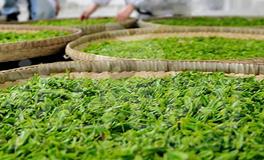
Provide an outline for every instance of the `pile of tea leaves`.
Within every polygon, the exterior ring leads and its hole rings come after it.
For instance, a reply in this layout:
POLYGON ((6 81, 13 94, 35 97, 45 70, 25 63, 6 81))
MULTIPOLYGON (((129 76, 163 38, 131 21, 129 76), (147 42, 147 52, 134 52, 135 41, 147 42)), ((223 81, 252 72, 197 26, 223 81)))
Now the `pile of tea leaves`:
POLYGON ((113 40, 107 40, 90 42, 87 47, 82 50, 82 51, 93 54, 100 55, 123 58, 151 59, 170 60, 242 60, 258 58, 264 58, 264 41, 262 40, 235 39, 230 38, 214 37, 170 37, 168 38, 159 38, 140 40, 127 41, 113 40))
POLYGON ((22 32, 11 31, 5 32, 1 32, 0 30, 0 43, 12 43, 24 41, 30 41, 46 39, 62 36, 68 35, 70 33, 63 31, 58 31, 46 30, 42 30, 44 31, 22 32))
POLYGON ((179 18, 159 19, 154 19, 149 22, 153 23, 166 25, 170 25, 189 26, 221 26, 240 27, 249 27, 260 26, 258 27, 264 26, 264 18, 259 17, 261 18, 253 17, 255 18, 243 17, 194 17, 190 18, 179 17, 179 18))
POLYGON ((66 19, 48 20, 41 20, 33 22, 31 22, 35 25, 46 26, 86 26, 99 24, 103 24, 112 23, 116 21, 112 18, 91 18, 89 19, 84 20, 76 19, 66 19))
POLYGON ((115 80, 110 78, 102 80, 58 78, 44 78, 35 77, 24 84, 0 90, 0 159, 127 159, 167 159, 171 160, 180 159, 264 159, 264 81, 259 81, 254 78, 240 78, 228 77, 220 73, 205 74, 197 72, 182 72, 173 77, 159 78, 132 78, 115 80))

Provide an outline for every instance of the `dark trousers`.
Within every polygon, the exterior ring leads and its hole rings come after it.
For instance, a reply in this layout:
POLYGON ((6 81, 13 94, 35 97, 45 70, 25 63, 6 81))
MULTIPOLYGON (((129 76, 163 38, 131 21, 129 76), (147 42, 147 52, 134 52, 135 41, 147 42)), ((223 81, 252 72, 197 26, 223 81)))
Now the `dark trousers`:
POLYGON ((8 14, 6 17, 6 21, 9 21, 7 22, 12 21, 18 21, 18 16, 20 13, 19 12, 15 12, 15 13, 8 14))
POLYGON ((32 8, 31 1, 29 0, 27 0, 28 4, 29 18, 29 20, 32 20, 31 11, 32 13, 32 8))

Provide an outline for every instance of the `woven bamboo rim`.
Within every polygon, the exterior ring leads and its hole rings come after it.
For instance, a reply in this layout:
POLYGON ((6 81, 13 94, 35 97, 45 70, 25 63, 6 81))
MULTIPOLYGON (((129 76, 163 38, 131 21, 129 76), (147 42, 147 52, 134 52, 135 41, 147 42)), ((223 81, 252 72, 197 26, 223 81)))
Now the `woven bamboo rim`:
POLYGON ((5 24, 5 20, 4 19, 0 19, 0 24, 5 24))
MULTIPOLYGON (((160 62, 152 63, 144 61, 140 62, 130 61, 125 62, 123 61, 72 61, 70 62, 59 62, 47 64, 43 64, 26 67, 23 67, 4 71, 0 71, 0 88, 11 86, 25 81, 31 78, 35 75, 38 75, 42 77, 57 76, 63 76, 67 75, 71 78, 90 78, 95 79, 110 78, 115 79, 135 77, 144 77, 142 78, 154 77, 158 78, 168 76, 172 76, 182 71, 191 70, 193 69, 188 66, 188 62, 185 62, 186 65, 179 66, 175 66, 173 68, 164 62, 160 62), (181 67, 185 66, 185 68, 181 67), (134 67, 139 66, 141 67, 134 67)), ((260 80, 264 79, 264 64, 256 64, 246 65, 234 63, 231 63, 227 66, 222 66, 223 70, 228 76, 243 77, 254 76, 260 80), (232 71, 227 68, 232 68, 235 66, 242 67, 246 67, 252 74, 244 74, 247 72, 239 72, 243 70, 237 70, 237 74, 232 71)), ((200 70, 196 68, 196 71, 209 72, 213 72, 204 68, 200 68, 200 70)))
POLYGON ((124 22, 122 22, 122 24, 117 23, 113 23, 101 24, 94 25, 83 27, 81 27, 85 35, 86 34, 90 34, 106 31, 120 30, 134 27, 136 26, 137 21, 138 20, 130 18, 132 19, 129 19, 124 22))
POLYGON ((55 54, 61 51, 65 48, 66 44, 76 39, 81 36, 81 30, 79 29, 75 29, 56 27, 43 27, 20 25, 0 25, 0 29, 1 31, 8 30, 12 30, 17 31, 21 30, 24 31, 28 31, 30 32, 36 30, 48 30, 65 31, 70 33, 69 35, 51 38, 47 39, 32 41, 26 41, 14 43, 8 43, 0 44, 0 62, 5 62, 12 61, 21 60, 29 58, 44 56, 55 54))
POLYGON ((150 64, 155 64, 157 68, 164 68, 164 71, 168 71, 175 70, 175 68, 182 68, 179 70, 189 70, 212 71, 220 71, 228 73, 263 74, 263 70, 259 68, 260 69, 255 70, 248 66, 262 64, 264 63, 264 59, 252 60, 242 60, 244 61, 234 60, 209 60, 199 61, 195 60, 191 61, 179 61, 163 60, 165 61, 157 60, 150 60, 132 59, 120 58, 105 56, 100 55, 90 54, 80 51, 84 47, 90 42, 94 41, 98 41, 107 39, 111 39, 130 38, 134 36, 141 35, 145 35, 166 34, 168 35, 178 33, 180 34, 185 33, 215 33, 220 34, 232 33, 235 37, 238 34, 248 34, 254 37, 260 36, 259 39, 264 39, 264 30, 260 29, 240 28, 213 27, 158 27, 160 28, 138 29, 106 32, 82 37, 68 44, 66 48, 66 54, 74 60, 86 60, 90 61, 95 60, 114 61, 115 60, 124 61, 124 63, 130 62, 134 62, 135 68, 146 68, 149 66, 143 66, 148 63, 141 64, 141 62, 147 62, 150 64), (170 67, 172 69, 166 69, 170 67))
MULTIPOLYGON (((186 18, 190 19, 197 18, 216 18, 220 19, 225 18, 238 18, 241 16, 179 16, 177 17, 165 17, 151 18, 144 20, 139 20, 138 22, 138 26, 141 28, 158 27, 173 27, 173 25, 158 24, 156 23, 151 22, 152 20, 169 19, 181 19, 186 18)), ((252 19, 256 18, 260 18, 261 17, 248 16, 246 17, 242 17, 245 18, 252 19)), ((254 26, 254 28, 259 28, 262 26, 254 26)), ((251 25, 250 27, 252 27, 251 25)))
MULTIPOLYGON (((112 22, 112 23, 100 24, 88 25, 86 26, 74 25, 68 27, 74 28, 78 28, 82 29, 84 35, 85 34, 89 34, 101 32, 106 31, 117 30, 129 28, 135 27, 137 23, 137 20, 133 18, 131 18, 125 21, 126 22, 119 23, 115 22, 117 23, 112 22)), ((72 20, 78 19, 76 18, 62 18, 60 19, 49 19, 41 20, 31 21, 21 22, 18 24, 31 24, 35 22, 55 21, 72 20)), ((90 18, 93 19, 105 19, 114 18, 112 17, 99 17, 95 18, 90 18)))

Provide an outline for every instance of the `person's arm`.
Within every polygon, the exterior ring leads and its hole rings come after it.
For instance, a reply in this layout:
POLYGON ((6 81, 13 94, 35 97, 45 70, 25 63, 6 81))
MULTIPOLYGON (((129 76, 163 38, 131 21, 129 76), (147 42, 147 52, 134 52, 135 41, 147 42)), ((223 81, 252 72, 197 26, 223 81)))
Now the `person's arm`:
POLYGON ((119 22, 123 22, 129 18, 133 11, 134 11, 135 7, 133 4, 127 4, 122 10, 118 12, 117 17, 116 17, 119 22))
POLYGON ((135 9, 140 7, 140 5, 146 0, 126 0, 127 4, 122 10, 118 12, 117 16, 117 20, 120 22, 122 22, 128 19, 135 9))
POLYGON ((99 4, 95 3, 94 3, 90 5, 89 5, 82 14, 81 16, 81 20, 89 18, 93 12, 94 13, 99 7, 99 4))
POLYGON ((55 5, 56 15, 58 15, 61 9, 60 3, 59 0, 55 0, 56 6, 55 5))
POLYGON ((84 19, 86 19, 90 17, 100 6, 108 4, 111 0, 93 0, 93 3, 87 7, 83 13, 82 14, 80 18, 83 20, 84 19))

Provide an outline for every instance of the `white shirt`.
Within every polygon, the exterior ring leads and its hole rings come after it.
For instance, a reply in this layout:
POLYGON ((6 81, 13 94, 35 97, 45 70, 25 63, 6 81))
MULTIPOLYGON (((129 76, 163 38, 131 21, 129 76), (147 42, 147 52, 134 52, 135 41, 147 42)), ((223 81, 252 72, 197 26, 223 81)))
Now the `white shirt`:
POLYGON ((165 16, 182 15, 186 15, 190 14, 191 8, 191 0, 143 0, 143 2, 141 2, 139 6, 136 6, 141 10, 150 11, 153 15, 154 16, 165 16))
MULTIPOLYGON (((127 4, 131 4, 137 7, 141 4, 139 3, 141 3, 145 0, 125 0, 127 4)), ((93 0, 94 3, 101 5, 106 5, 112 0, 93 0)))
POLYGON ((51 5, 55 10, 56 7, 56 1, 54 0, 48 0, 51 5))
MULTIPOLYGON (((191 0, 125 0, 127 4, 131 4, 135 6, 138 9, 144 12, 150 12, 154 15, 152 16, 170 16, 180 14, 185 14, 183 15, 190 14, 191 2, 191 0)), ((93 0, 94 2, 95 3, 99 5, 106 5, 112 0, 93 0)))

